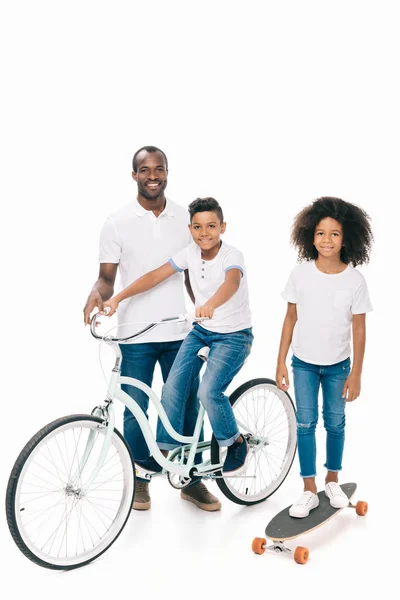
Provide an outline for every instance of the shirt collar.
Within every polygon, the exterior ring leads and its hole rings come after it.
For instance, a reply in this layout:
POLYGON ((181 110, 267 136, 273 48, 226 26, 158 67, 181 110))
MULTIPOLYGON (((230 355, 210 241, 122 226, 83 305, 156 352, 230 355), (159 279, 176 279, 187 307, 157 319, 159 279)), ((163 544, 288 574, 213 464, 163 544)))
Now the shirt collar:
MULTIPOLYGON (((147 210, 142 207, 139 203, 135 197, 135 199, 133 203, 133 208, 134 212, 138 217, 142 217, 147 215, 149 214, 153 214, 152 211, 147 210)), ((174 215, 174 212, 172 203, 166 196, 166 205, 164 210, 160 215, 161 218, 164 215, 171 217, 175 216, 174 215)))

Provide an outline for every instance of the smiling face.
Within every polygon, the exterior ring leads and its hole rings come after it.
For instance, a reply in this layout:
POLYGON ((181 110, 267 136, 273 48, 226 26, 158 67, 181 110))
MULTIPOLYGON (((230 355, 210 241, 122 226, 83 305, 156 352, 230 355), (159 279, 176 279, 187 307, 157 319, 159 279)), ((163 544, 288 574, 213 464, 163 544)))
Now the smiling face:
POLYGON ((144 150, 138 154, 136 159, 137 167, 137 172, 132 173, 133 179, 137 182, 138 188, 138 193, 148 200, 157 200, 161 195, 162 197, 167 184, 168 173, 165 158, 163 154, 159 152, 148 152, 144 150))
POLYGON ((221 223, 216 213, 209 211, 205 211, 203 212, 198 212, 193 215, 191 223, 189 226, 194 242, 199 246, 204 254, 211 257, 216 256, 220 247, 220 237, 225 231, 226 223, 221 223))
POLYGON ((325 258, 331 258, 339 256, 343 245, 343 229, 341 223, 330 217, 321 220, 316 226, 314 234, 314 245, 319 254, 320 255, 325 258))

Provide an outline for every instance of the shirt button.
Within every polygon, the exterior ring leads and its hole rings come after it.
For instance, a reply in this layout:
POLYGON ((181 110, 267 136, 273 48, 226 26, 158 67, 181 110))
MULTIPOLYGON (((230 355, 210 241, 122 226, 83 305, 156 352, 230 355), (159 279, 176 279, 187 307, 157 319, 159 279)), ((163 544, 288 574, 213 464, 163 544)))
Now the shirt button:
POLYGON ((204 271, 204 268, 202 268, 202 271, 204 271))
POLYGON ((205 261, 202 261, 202 264, 205 264, 205 261))
POLYGON ((204 278, 203 274, 201 277, 202 278, 204 278))

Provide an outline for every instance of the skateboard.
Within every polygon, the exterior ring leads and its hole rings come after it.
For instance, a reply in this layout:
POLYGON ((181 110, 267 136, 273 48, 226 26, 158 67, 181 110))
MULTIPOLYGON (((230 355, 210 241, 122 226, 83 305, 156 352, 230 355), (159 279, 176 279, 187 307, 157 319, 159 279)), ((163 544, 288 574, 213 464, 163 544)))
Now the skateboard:
MULTIPOLYGON (((299 546, 295 548, 294 552, 284 544, 285 541, 293 539, 303 534, 309 533, 330 520, 343 510, 343 508, 333 508, 325 494, 325 490, 318 493, 319 502, 319 506, 310 512, 309 516, 304 518, 294 518, 289 515, 289 506, 277 514, 268 524, 265 530, 266 538, 270 539, 274 544, 268 546, 265 538, 254 538, 252 546, 253 553, 262 554, 267 550, 272 550, 278 553, 287 553, 292 554, 296 563, 305 564, 309 557, 309 552, 308 548, 299 546)), ((367 514, 368 506, 367 502, 362 501, 358 501, 356 505, 351 503, 351 499, 355 492, 357 487, 356 483, 348 483, 340 486, 350 500, 349 504, 347 508, 354 508, 358 516, 364 516, 367 514)))

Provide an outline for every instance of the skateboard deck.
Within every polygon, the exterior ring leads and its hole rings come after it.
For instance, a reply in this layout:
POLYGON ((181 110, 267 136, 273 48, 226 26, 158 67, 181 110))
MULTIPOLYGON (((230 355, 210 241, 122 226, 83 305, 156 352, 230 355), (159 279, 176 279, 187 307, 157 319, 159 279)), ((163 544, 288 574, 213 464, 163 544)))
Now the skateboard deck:
MULTIPOLYGON (((267 545, 265 538, 254 538, 252 546, 253 553, 262 554, 268 549, 280 553, 287 553, 292 554, 295 561, 300 564, 305 564, 309 556, 309 552, 307 548, 300 546, 293 551, 284 544, 285 541, 293 539, 303 534, 311 532, 331 519, 344 508, 339 509, 331 507, 329 500, 325 495, 325 491, 318 492, 319 502, 319 506, 311 511, 308 517, 302 518, 294 518, 289 515, 290 505, 276 515, 268 524, 265 530, 265 535, 272 541, 272 545, 267 545)), ((368 510, 368 506, 367 502, 359 501, 356 506, 351 503, 351 499, 355 492, 357 487, 356 483, 347 483, 340 486, 349 499, 349 507, 355 509, 357 515, 365 516, 368 510)))
MULTIPOLYGON (((289 515, 289 506, 277 514, 268 524, 265 530, 266 537, 274 541, 284 541, 296 538, 300 535, 307 533, 315 529, 338 514, 344 508, 333 508, 325 494, 325 490, 318 493, 319 502, 319 506, 311 511, 307 518, 296 518, 289 515)), ((347 483, 340 486, 350 500, 354 494, 357 487, 356 483, 347 483)))

